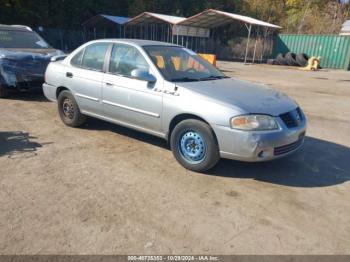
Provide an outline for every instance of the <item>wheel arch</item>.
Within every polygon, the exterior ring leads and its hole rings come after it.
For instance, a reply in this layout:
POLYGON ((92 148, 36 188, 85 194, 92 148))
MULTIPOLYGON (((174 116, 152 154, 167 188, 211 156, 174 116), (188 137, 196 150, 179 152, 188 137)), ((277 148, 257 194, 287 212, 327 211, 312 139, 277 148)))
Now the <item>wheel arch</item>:
POLYGON ((66 90, 70 91, 69 88, 68 88, 64 86, 60 86, 56 89, 56 93, 55 96, 56 94, 56 98, 57 100, 59 95, 62 91, 66 90))
POLYGON ((190 119, 195 119, 203 122, 207 124, 211 129, 213 133, 215 139, 218 144, 218 140, 214 130, 208 121, 207 121, 203 118, 197 115, 189 113, 182 113, 173 117, 169 124, 168 131, 166 137, 166 139, 169 143, 172 132, 176 125, 182 121, 190 119))

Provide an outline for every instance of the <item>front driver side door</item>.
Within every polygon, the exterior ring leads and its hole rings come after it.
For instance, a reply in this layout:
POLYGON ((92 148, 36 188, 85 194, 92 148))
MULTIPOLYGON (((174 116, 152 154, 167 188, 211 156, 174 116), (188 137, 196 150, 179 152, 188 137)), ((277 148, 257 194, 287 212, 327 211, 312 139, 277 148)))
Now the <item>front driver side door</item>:
POLYGON ((162 103, 162 93, 156 91, 156 87, 162 85, 162 80, 155 83, 151 83, 142 80, 136 79, 131 76, 131 71, 137 69, 150 70, 150 66, 143 55, 136 47, 125 44, 114 44, 111 54, 108 72, 104 75, 102 100, 104 112, 104 115, 122 124, 140 129, 147 132, 162 135, 161 125, 162 103))

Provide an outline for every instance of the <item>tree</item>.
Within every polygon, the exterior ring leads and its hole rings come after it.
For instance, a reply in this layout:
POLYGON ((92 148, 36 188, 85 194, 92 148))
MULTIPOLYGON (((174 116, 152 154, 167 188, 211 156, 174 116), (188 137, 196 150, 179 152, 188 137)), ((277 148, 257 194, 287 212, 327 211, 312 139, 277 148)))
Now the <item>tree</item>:
MULTIPOLYGON (((188 17, 207 9, 212 8, 235 13, 251 16, 268 22, 277 24, 283 27, 282 32, 295 33, 338 33, 341 25, 349 16, 350 4, 345 4, 346 0, 336 1, 338 0, 112 0, 85 0, 81 1, 69 0, 0 0, 0 23, 11 24, 23 24, 31 26, 41 26, 68 29, 80 29, 82 22, 99 13, 112 15, 127 16, 132 17, 146 11, 188 17)), ((231 32, 241 30, 240 27, 234 25, 225 29, 231 32)))

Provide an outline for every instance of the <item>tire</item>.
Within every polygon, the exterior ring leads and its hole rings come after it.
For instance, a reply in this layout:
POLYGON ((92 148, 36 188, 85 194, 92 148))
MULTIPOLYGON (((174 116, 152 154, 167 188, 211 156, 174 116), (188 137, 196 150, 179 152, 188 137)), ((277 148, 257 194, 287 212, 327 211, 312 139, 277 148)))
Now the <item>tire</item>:
POLYGON ((309 57, 306 54, 302 53, 297 55, 296 56, 296 61, 299 66, 303 67, 307 66, 309 57))
POLYGON ((86 116, 81 113, 77 103, 70 91, 66 90, 64 90, 59 94, 58 99, 58 109, 60 117, 63 123, 68 126, 73 127, 78 127, 85 123, 86 120, 86 116))
POLYGON ((183 121, 182 121, 176 125, 171 134, 170 141, 170 145, 174 156, 181 165, 187 169, 197 172, 204 172, 210 169, 216 165, 220 159, 219 148, 214 134, 210 126, 202 121, 195 119, 188 119, 183 121))
POLYGON ((283 54, 279 53, 281 54, 278 54, 275 60, 276 64, 279 65, 288 65, 286 60, 283 54))
POLYGON ((289 52, 285 55, 285 59, 288 65, 291 66, 297 66, 298 64, 296 60, 296 56, 295 53, 289 52))
POLYGON ((268 59, 267 62, 267 64, 271 65, 275 65, 276 63, 274 59, 268 59))

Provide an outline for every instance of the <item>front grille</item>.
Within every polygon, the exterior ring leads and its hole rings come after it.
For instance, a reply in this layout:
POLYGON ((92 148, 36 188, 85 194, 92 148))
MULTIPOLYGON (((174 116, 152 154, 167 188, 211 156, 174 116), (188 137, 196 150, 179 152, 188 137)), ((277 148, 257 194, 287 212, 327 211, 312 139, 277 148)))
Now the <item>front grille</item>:
POLYGON ((16 83, 16 87, 19 89, 25 89, 36 88, 41 87, 44 81, 42 80, 35 80, 31 81, 21 81, 16 83))
POLYGON ((300 108, 298 106, 298 108, 292 111, 279 115, 279 116, 287 127, 290 128, 296 127, 300 125, 300 124, 303 119, 303 115, 300 108))
POLYGON ((301 145, 303 141, 303 137, 297 141, 293 143, 278 147, 275 147, 274 150, 274 155, 276 156, 280 155, 285 154, 292 151, 296 149, 301 145))

